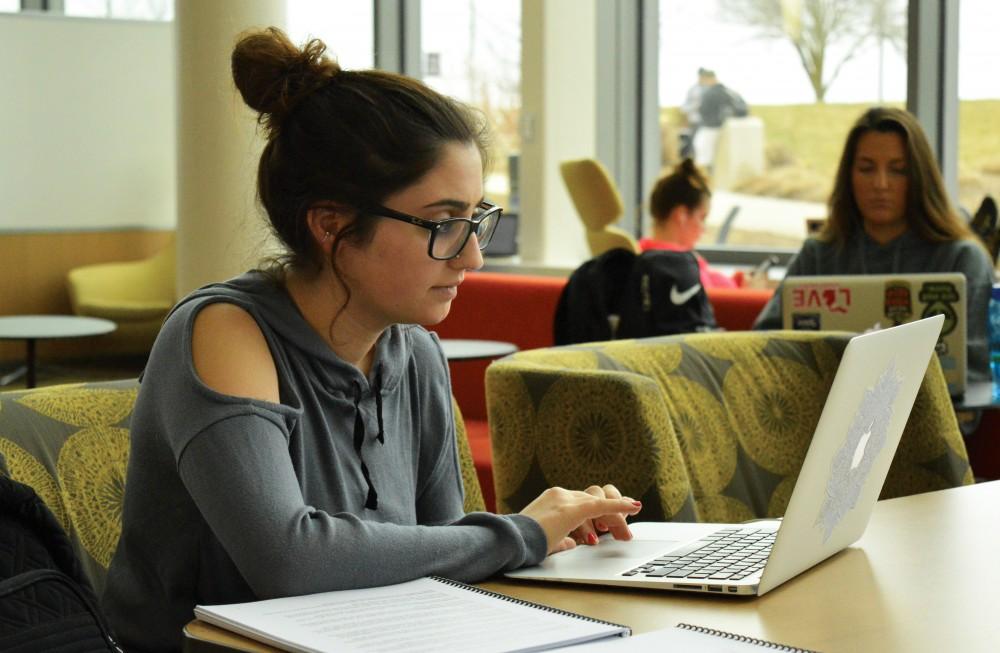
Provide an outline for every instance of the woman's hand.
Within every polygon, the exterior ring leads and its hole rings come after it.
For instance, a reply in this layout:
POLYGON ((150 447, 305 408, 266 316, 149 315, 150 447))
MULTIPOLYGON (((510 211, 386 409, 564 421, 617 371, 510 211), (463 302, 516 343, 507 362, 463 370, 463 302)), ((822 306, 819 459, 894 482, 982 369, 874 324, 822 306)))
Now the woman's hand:
POLYGON ((632 535, 626 523, 626 517, 638 513, 642 504, 628 497, 622 497, 620 492, 612 484, 601 487, 594 485, 583 491, 572 491, 556 487, 548 489, 522 510, 521 514, 528 516, 537 521, 545 532, 549 554, 572 548, 578 543, 597 544, 598 533, 611 532, 615 539, 630 540, 632 535))

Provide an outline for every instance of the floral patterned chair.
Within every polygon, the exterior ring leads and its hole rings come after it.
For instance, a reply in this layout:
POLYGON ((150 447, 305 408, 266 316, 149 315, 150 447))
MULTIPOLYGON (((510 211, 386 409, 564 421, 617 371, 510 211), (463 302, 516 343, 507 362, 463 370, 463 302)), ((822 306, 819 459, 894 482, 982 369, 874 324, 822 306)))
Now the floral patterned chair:
MULTIPOLYGON (((0 392, 0 472, 35 489, 70 537, 85 572, 99 597, 103 590, 105 577, 121 531, 121 513, 130 444, 128 426, 138 389, 137 380, 128 380, 45 387, 27 391, 0 392)), ((456 431, 466 492, 466 511, 483 510, 483 499, 473 465, 460 413, 455 404, 456 431)))
MULTIPOLYGON (((495 486, 498 512, 517 512, 547 486, 582 488, 592 484, 612 483, 644 504, 642 515, 645 520, 734 522, 783 514, 850 334, 823 332, 728 332, 685 335, 548 348, 520 352, 492 364, 486 372, 487 404, 493 451, 495 486)), ((937 356, 932 358, 880 497, 887 498, 973 483, 973 477, 937 356)))

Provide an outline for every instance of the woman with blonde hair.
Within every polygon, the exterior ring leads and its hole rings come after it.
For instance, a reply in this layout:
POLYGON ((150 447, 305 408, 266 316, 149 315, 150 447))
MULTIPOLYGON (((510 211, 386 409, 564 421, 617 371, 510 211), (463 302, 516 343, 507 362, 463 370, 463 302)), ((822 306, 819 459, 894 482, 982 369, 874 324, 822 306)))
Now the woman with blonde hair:
MULTIPOLYGON (((789 265, 785 276, 886 274, 899 273, 961 272, 967 280, 967 311, 968 379, 974 381, 991 379, 986 332, 988 304, 994 273, 988 254, 950 202, 927 138, 914 115, 902 109, 876 106, 863 113, 848 134, 828 205, 829 215, 819 235, 806 241, 789 265)), ((780 287, 755 321, 754 329, 781 328, 780 287)))
POLYGON ((583 543, 596 544, 600 533, 631 539, 626 519, 640 507, 610 484, 574 491, 551 487, 518 514, 465 513, 448 368, 437 337, 420 326, 444 320, 467 272, 483 266, 481 252, 493 234, 502 209, 484 200, 485 133, 481 119, 468 108, 412 79, 382 71, 346 71, 324 56, 325 45, 315 39, 300 50, 273 28, 242 37, 232 55, 233 78, 245 102, 258 113, 268 139, 258 165, 258 194, 272 228, 287 253, 280 263, 199 289, 180 301, 166 320, 151 353, 133 413, 121 537, 109 570, 103 606, 127 650, 168 651, 180 649, 182 630, 196 604, 227 603, 397 583, 432 574, 472 582, 505 570, 539 563, 547 554, 583 543))

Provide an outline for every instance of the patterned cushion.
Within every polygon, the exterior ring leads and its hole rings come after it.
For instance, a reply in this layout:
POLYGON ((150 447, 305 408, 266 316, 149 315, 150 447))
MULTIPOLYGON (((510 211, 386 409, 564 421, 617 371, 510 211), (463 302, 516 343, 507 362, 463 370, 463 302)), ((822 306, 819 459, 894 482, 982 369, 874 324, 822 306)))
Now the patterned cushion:
POLYGON ((463 419, 457 402, 452 396, 452 401, 456 424, 456 437, 465 492, 464 509, 467 512, 485 511, 484 499, 472 455, 463 419))
POLYGON ((0 452, 5 457, 11 477, 33 487, 54 514, 72 541, 86 573, 99 596, 103 589, 105 573, 121 532, 121 515, 126 467, 129 449, 128 424, 139 385, 133 380, 47 387, 33 390, 0 393, 0 452))
MULTIPOLYGON (((582 488, 592 484, 611 483, 644 503, 644 520, 707 521, 734 522, 783 514, 850 334, 806 332, 731 332, 698 334, 609 342, 520 352, 491 365, 486 376, 498 511, 517 512, 548 486, 582 488)), ((885 498, 972 483, 972 475, 938 360, 933 356, 881 495, 885 498)))
MULTIPOLYGON (((128 425, 139 385, 135 379, 119 381, 45 387, 33 390, 0 392, 0 471, 34 488, 66 531, 98 596, 102 593, 107 569, 121 533, 121 515, 129 447, 128 425)), ((483 501, 469 450, 461 417, 456 404, 455 411, 467 510, 483 510, 483 501)))

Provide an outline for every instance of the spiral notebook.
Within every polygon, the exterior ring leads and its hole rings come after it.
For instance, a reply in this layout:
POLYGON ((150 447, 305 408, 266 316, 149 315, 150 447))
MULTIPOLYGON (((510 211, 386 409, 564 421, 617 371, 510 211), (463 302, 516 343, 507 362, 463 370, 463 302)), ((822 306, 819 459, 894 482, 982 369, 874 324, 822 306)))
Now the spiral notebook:
POLYGON ((427 577, 396 585, 330 592, 237 604, 196 606, 194 615, 203 621, 275 647, 296 653, 391 651, 425 652, 470 651, 481 653, 507 651, 541 651, 611 637, 626 637, 632 633, 628 627, 525 601, 455 581, 437 577, 427 577))

